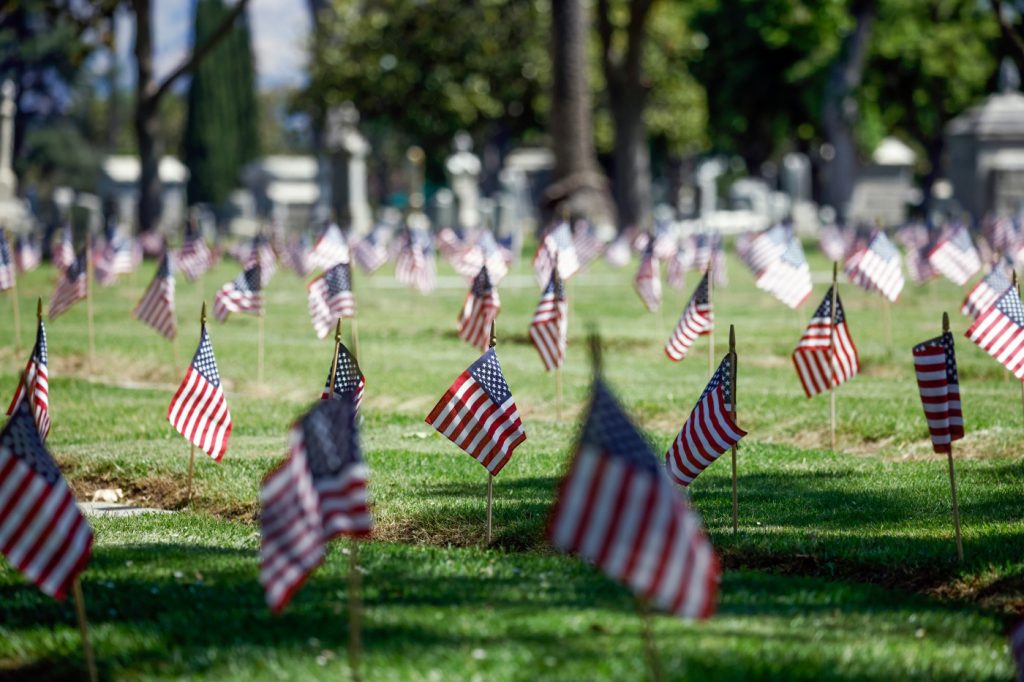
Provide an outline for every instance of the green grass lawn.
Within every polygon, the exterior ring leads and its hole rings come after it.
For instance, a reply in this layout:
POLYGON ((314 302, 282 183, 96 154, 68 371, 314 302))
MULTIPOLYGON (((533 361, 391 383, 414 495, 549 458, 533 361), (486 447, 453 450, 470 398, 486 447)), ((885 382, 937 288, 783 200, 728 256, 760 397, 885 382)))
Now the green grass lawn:
MULTIPOLYGON (((719 461, 697 479, 689 491, 725 564, 718 615, 704 624, 654 617, 658 653, 669 678, 762 679, 1011 679, 1012 669, 1002 632, 1010 613, 1024 611, 1024 470, 1020 384, 962 336, 969 323, 958 311, 964 292, 946 281, 908 288, 887 315, 880 298, 843 285, 841 291, 863 372, 838 391, 840 453, 828 452, 828 397, 806 400, 788 357, 828 283, 819 280, 812 299, 795 313, 755 289, 742 265, 729 261, 730 286, 715 291, 716 361, 725 352, 728 324, 737 330, 739 423, 750 432, 739 451, 740 531, 732 534, 730 465, 719 461), (910 346, 940 332, 941 311, 949 310, 957 340, 967 437, 955 445, 966 562, 955 561, 946 459, 931 453, 910 359, 910 346)), ((614 271, 600 262, 570 283, 570 347, 560 419, 553 376, 545 372, 525 333, 539 294, 525 263, 502 286, 497 349, 529 435, 495 483, 494 542, 484 548, 485 471, 422 421, 452 379, 479 355, 454 335, 454 321, 466 288, 442 265, 442 288, 427 298, 397 286, 389 272, 356 279, 361 359, 367 382, 362 435, 369 466, 377 537, 362 546, 367 679, 635 679, 645 673, 640 621, 630 594, 576 559, 552 555, 542 535, 554 488, 566 464, 591 381, 585 339, 589 325, 603 335, 605 375, 662 454, 708 380, 708 339, 699 339, 688 359, 673 365, 660 350, 690 292, 667 291, 663 316, 648 314, 631 288, 632 270, 614 271)), ((317 341, 306 312, 304 282, 280 271, 267 288, 265 380, 257 382, 257 320, 234 315, 224 326, 211 321, 211 335, 235 424, 230 448, 221 465, 198 459, 193 507, 172 515, 94 520, 98 542, 83 581, 102 674, 110 679, 338 679, 346 676, 348 544, 342 541, 281 617, 268 614, 258 581, 257 493, 262 476, 283 456, 287 427, 318 396, 330 363, 330 341, 317 341)), ((95 294, 96 356, 90 372, 84 303, 48 326, 53 424, 49 445, 82 498, 101 487, 122 487, 133 501, 169 508, 182 507, 189 448, 163 417, 197 341, 200 302, 238 272, 229 262, 194 285, 178 280, 178 350, 128 315, 156 266, 147 262, 141 272, 95 294)), ((81 675, 81 654, 72 604, 49 601, 0 562, 0 678, 59 679, 81 675)), ((13 353, 13 324, 0 325, 0 393, 11 393, 33 335, 34 297, 52 294, 53 270, 44 267, 20 281, 23 345, 13 353)), ((824 279, 829 266, 817 258, 811 266, 824 279)))

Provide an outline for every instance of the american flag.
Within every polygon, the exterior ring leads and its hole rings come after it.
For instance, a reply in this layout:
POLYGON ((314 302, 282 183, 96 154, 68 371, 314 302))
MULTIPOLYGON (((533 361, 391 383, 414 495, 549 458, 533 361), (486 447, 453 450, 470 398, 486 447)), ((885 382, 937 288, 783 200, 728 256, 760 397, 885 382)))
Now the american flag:
POLYGON ((671 225, 664 223, 659 223, 656 228, 655 235, 653 239, 653 250, 655 258, 661 261, 667 260, 676 253, 680 240, 678 235, 671 225))
POLYGON ((1018 682, 1024 682, 1024 617, 1010 628, 1009 635, 1009 648, 1017 670, 1017 678, 1018 682))
POLYGON ((834 225, 823 226, 819 231, 819 245, 821 250, 830 261, 838 262, 843 260, 847 252, 850 245, 850 234, 848 230, 834 225))
POLYGON ((109 225, 106 230, 105 236, 94 245, 92 257, 94 258, 94 274, 98 283, 104 286, 109 286, 115 283, 118 275, 134 272, 142 261, 142 250, 137 240, 133 238, 120 235, 113 225, 109 225))
POLYGON ((675 252, 668 260, 667 269, 667 281, 670 287, 677 290, 682 290, 685 286, 685 280, 687 272, 692 269, 694 253, 681 242, 675 252))
POLYGON ((5 230, 0 229, 0 291, 5 291, 11 289, 15 286, 15 267, 11 255, 5 230))
POLYGON ((188 229, 177 258, 176 263, 189 281, 194 281, 211 268, 214 262, 213 255, 198 230, 188 229))
POLYGON ((349 263, 338 263, 313 280, 307 285, 308 293, 308 307, 311 320, 319 338, 326 338, 339 319, 355 317, 356 311, 356 303, 351 288, 351 272, 349 263))
POLYGON ((912 349, 918 386, 933 445, 935 452, 949 452, 951 441, 963 438, 964 434, 956 360, 952 333, 947 331, 940 336, 917 345, 912 349))
POLYGON ((36 341, 31 355, 27 363, 11 402, 7 410, 7 415, 13 415, 16 409, 24 400, 29 390, 31 390, 31 411, 41 439, 45 442, 50 428, 50 419, 48 405, 48 356, 46 334, 43 321, 39 320, 38 324, 36 341))
POLYGON ((410 228, 405 234, 396 259, 395 277, 399 282, 412 286, 422 293, 427 294, 436 287, 436 266, 431 238, 427 230, 410 228))
POLYGON ((66 270, 74 264, 76 260, 76 256, 73 245, 72 236, 72 231, 70 225, 66 225, 61 229, 59 239, 52 249, 52 260, 55 266, 62 272, 66 270))
POLYGON ((310 261, 314 266, 326 270, 340 263, 349 263, 350 255, 348 244, 339 226, 335 223, 331 223, 318 238, 310 255, 310 261))
POLYGON ((483 266, 480 270, 467 295, 457 321, 459 337, 474 346, 484 350, 488 347, 491 327, 500 310, 501 304, 497 290, 490 280, 487 267, 483 266))
POLYGON ((631 249, 628 237, 624 233, 610 243, 605 251, 605 260, 610 265, 618 268, 625 267, 629 262, 631 258, 631 249))
POLYGON ((932 251, 933 246, 930 242, 922 246, 912 246, 907 248, 906 260, 907 267, 911 280, 918 284, 923 284, 939 275, 932 266, 928 258, 928 254, 932 251))
MULTIPOLYGON (((365 379, 355 358, 343 343, 339 343, 333 395, 337 397, 347 393, 353 394, 357 411, 361 405, 365 384, 365 379)), ((333 396, 330 390, 332 366, 329 370, 321 396, 321 400, 328 400, 333 396)))
POLYGON ((454 261, 465 247, 463 236, 455 229, 449 226, 445 226, 437 232, 437 241, 438 247, 443 257, 450 262, 454 261))
POLYGON ((961 224, 948 229, 944 237, 940 239, 928 256, 929 261, 934 268, 957 285, 963 285, 982 268, 980 257, 972 242, 966 227, 961 224))
POLYGON ((961 307, 961 312, 968 317, 976 318, 991 306, 997 298, 1011 286, 1011 279, 1008 273, 1012 273, 1012 265, 1003 261, 994 265, 991 271, 973 287, 967 295, 961 307))
POLYGON ((166 238, 162 233, 154 229, 139 234, 137 240, 143 255, 152 257, 162 255, 166 249, 166 238))
POLYGON ((241 264, 244 270, 248 270, 258 265, 260 269, 260 280, 261 288, 266 286, 276 272, 277 256, 269 240, 262 234, 258 234, 246 245, 241 245, 235 249, 235 255, 241 264))
POLYGON ((900 255, 892 243, 881 230, 876 230, 867 244, 863 244, 850 255, 845 264, 845 271, 850 281, 868 291, 877 290, 890 301, 896 302, 904 286, 900 255))
POLYGON ((174 339, 177 329, 175 311, 175 282, 169 254, 165 253, 152 281, 134 310, 132 315, 140 321, 152 327, 159 333, 169 339, 174 339))
POLYGON ((568 314, 568 307, 564 291, 564 287, 556 269, 552 269, 551 278, 541 297, 530 325, 529 336, 538 351, 545 368, 549 371, 561 367, 564 360, 567 346, 568 314))
POLYGON ((753 235, 743 235, 737 239, 736 248, 737 254, 757 278, 784 255, 791 240, 791 231, 781 224, 777 224, 753 235))
POLYGON ((219 462, 226 452, 232 428, 232 422, 206 325, 202 329, 200 343, 182 383, 173 397, 168 409, 167 417, 172 426, 185 438, 219 462))
POLYGON ((87 255, 83 253, 80 257, 75 258, 71 265, 65 270, 58 281, 56 289, 49 306, 48 316, 52 320, 70 308, 73 304, 87 296, 89 283, 84 262, 87 255))
POLYGON ((476 277, 482 267, 486 266, 491 280, 496 285, 508 274, 508 264, 491 231, 487 229, 481 229, 471 244, 467 245, 452 261, 453 268, 461 275, 471 280, 476 277))
POLYGON ((16 237, 14 247, 14 258, 17 271, 21 273, 29 272, 35 270, 41 262, 41 254, 39 244, 35 237, 27 235, 20 235, 16 237))
POLYGON ((714 286, 723 287, 728 284, 726 261, 723 237, 718 231, 698 233, 692 237, 692 249, 694 253, 694 269, 701 271, 706 271, 710 268, 712 273, 714 286))
POLYGON ((39 435, 27 405, 22 403, 16 409, 0 434, 0 489, 0 528, 4 528, 4 541, 1 548, 8 561, 46 594, 57 599, 63 599, 72 583, 89 561, 93 539, 93 531, 82 515, 69 488, 39 435))
POLYGON ((313 266, 310 257, 311 249, 308 235, 303 234, 283 246, 280 255, 280 259, 283 265, 291 270, 300 277, 304 277, 311 271, 313 266))
POLYGON ((551 270, 557 265, 560 277, 564 281, 568 281, 581 267, 572 236, 571 228, 567 222, 561 222, 548 230, 541 241, 533 259, 533 267, 536 280, 539 286, 544 287, 550 279, 551 270))
POLYGON ((324 561, 327 542, 339 536, 366 537, 373 528, 367 494, 368 469, 361 455, 355 406, 349 394, 340 399, 319 402, 291 429, 288 458, 265 478, 261 487, 261 552, 260 581, 264 588, 268 606, 275 612, 280 612, 308 577, 324 561))
POLYGON ((1020 226, 1017 221, 1012 218, 1004 216, 997 217, 989 216, 982 222, 981 233, 994 251, 1005 253, 1009 252, 1019 239, 1020 226))
POLYGON ((967 337, 997 360, 1019 379, 1024 380, 1024 309, 1016 287, 1011 286, 984 312, 975 321, 966 333, 967 337))
POLYGON ((526 438, 521 419, 494 349, 490 348, 458 377, 424 420, 483 465, 491 475, 497 475, 510 459, 514 451, 526 438))
POLYGON ((794 235, 790 235, 787 249, 758 276, 755 283, 758 288, 771 294, 789 307, 795 309, 801 306, 812 293, 812 284, 810 270, 799 239, 794 235))
POLYGON ((605 243, 598 238, 589 222, 585 220, 579 220, 574 223, 573 238, 573 244, 581 268, 585 267, 595 260, 601 255, 605 248, 605 243))
POLYGON ((262 299, 260 266, 256 264, 243 272, 232 281, 227 283, 216 293, 214 303, 214 317, 219 321, 224 322, 232 312, 245 312, 259 315, 262 311, 262 299))
POLYGON ((713 330, 713 311, 709 288, 709 273, 705 272, 682 314, 675 329, 665 345, 665 353, 672 361, 677 362, 685 358, 690 348, 698 336, 708 334, 713 330))
POLYGON ((666 468, 671 479, 680 485, 687 486, 706 468, 748 433, 739 428, 732 413, 733 405, 731 386, 731 369, 730 356, 726 355, 704 390, 676 438, 666 453, 666 468))
POLYGON ((653 243, 649 243, 642 256, 638 269, 634 278, 634 288, 650 312, 655 312, 661 307, 662 291, 658 261, 653 256, 653 243))
POLYGON ((371 274, 384 265, 388 261, 387 238, 386 227, 377 226, 354 245, 352 251, 353 259, 367 274, 371 274))
POLYGON ((840 297, 836 295, 835 329, 832 335, 832 289, 830 288, 812 318, 792 355, 796 370, 808 398, 828 390, 831 385, 838 386, 854 377, 859 371, 859 356, 848 330, 840 297), (829 359, 831 339, 834 339, 833 350, 833 360, 830 367, 829 359))
POLYGON ((714 613, 720 573, 719 562, 697 514, 690 508, 686 496, 675 489, 657 461, 646 439, 638 432, 601 379, 596 380, 591 405, 570 470, 560 484, 548 525, 548 537, 560 551, 577 554, 661 609, 683 618, 708 618, 714 613))

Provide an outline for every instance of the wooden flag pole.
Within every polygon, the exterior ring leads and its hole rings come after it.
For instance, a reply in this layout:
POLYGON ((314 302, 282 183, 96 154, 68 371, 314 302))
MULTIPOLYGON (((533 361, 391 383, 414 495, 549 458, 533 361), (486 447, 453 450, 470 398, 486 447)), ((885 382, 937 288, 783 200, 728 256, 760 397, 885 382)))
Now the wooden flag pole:
POLYGON ((830 313, 831 317, 830 326, 829 353, 830 379, 830 440, 831 450, 834 454, 836 448, 836 430, 835 365, 835 328, 836 318, 837 284, 838 262, 834 262, 833 267, 831 304, 830 313))
POLYGON ((94 268, 92 253, 92 239, 91 234, 87 230, 86 237, 86 247, 85 251, 86 267, 86 292, 89 350, 88 363, 90 372, 93 368, 95 353, 95 338, 93 304, 93 290, 94 268))
POLYGON ((330 375, 330 381, 328 389, 329 400, 333 398, 338 366, 338 357, 342 340, 342 317, 337 320, 335 335, 334 355, 332 361, 330 375))
POLYGON ((350 560, 348 581, 349 613, 349 664, 353 682, 361 682, 361 660, 362 646, 361 629, 362 611, 361 588, 361 575, 358 564, 359 540, 353 537, 350 542, 350 549, 349 556, 350 560))
MULTIPOLYGON (((708 374, 709 378, 715 373, 715 341, 713 317, 709 335, 708 358, 708 374)), ((713 316, 713 279, 712 277, 713 257, 708 266, 706 273, 708 284, 708 304, 713 316)))
POLYGON ((98 676, 95 659, 90 637, 84 602, 84 598, 79 577, 75 576, 72 587, 78 624, 80 631, 88 674, 90 682, 98 682, 98 676))
MULTIPOLYGON (((195 447, 194 443, 190 443, 190 456, 188 468, 187 487, 187 493, 186 504, 190 505, 192 500, 193 486, 194 461, 195 457, 195 447)), ((207 321, 206 304, 204 299, 201 310, 200 331, 201 339, 207 321)))
MULTIPOLYGON (((951 491, 952 507, 955 529, 955 535, 957 550, 958 561, 963 563, 963 551, 960 520, 958 505, 958 500, 953 457, 953 445, 951 439, 947 453, 951 491)), ((949 332, 949 318, 948 313, 944 312, 942 320, 943 330, 944 333, 949 332)))
MULTIPOLYGON (((487 488, 486 523, 486 544, 490 545, 492 537, 492 519, 493 497, 493 474, 488 471, 487 488)), ((493 349, 496 345, 495 322, 492 320, 490 335, 489 347, 493 349)))
MULTIPOLYGON (((730 416, 735 423, 737 408, 736 380, 737 374, 737 358, 735 346, 735 334, 734 325, 730 324, 729 339, 730 381, 731 402, 730 416)), ((738 496, 737 473, 737 445, 733 444, 731 448, 732 470, 732 521, 734 534, 738 533, 738 496)))

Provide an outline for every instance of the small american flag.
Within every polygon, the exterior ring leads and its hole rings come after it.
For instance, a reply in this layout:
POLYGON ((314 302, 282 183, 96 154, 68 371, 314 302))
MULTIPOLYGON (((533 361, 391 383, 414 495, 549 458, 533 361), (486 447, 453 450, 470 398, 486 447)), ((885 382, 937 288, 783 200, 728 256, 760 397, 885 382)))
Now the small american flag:
POLYGON ((952 333, 947 331, 940 336, 917 345, 912 349, 918 386, 933 445, 935 452, 949 452, 951 441, 963 438, 964 434, 956 360, 952 333))
POLYGON ((680 291, 685 288, 685 281, 687 272, 692 269, 694 253, 681 242, 675 252, 668 260, 667 269, 667 281, 670 287, 680 291))
POLYGON ((355 407, 350 395, 346 394, 339 399, 319 402, 291 430, 288 458, 265 478, 261 487, 261 552, 260 581, 264 588, 268 606, 275 612, 280 612, 308 577, 324 561, 327 542, 339 536, 366 537, 373 527, 367 496, 368 469, 361 455, 355 407))
POLYGON ((561 222, 547 231, 538 247, 533 259, 533 265, 535 277, 539 286, 544 287, 550 279, 551 270, 557 265, 560 277, 563 281, 568 281, 581 267, 572 236, 571 228, 567 222, 561 222))
POLYGON ((975 321, 966 333, 967 337, 997 360, 1019 379, 1024 380, 1024 309, 1016 287, 1011 286, 984 312, 975 321))
POLYGON ((723 238, 720 232, 716 231, 698 233, 692 237, 692 249, 694 253, 694 262, 693 267, 699 271, 706 271, 710 268, 716 286, 723 287, 728 284, 726 261, 723 238))
POLYGON ((277 256, 269 239, 260 233, 253 240, 252 247, 248 257, 245 263, 245 269, 249 269, 254 265, 259 265, 261 287, 265 287, 270 281, 276 271, 277 256))
POLYGON ((409 228, 405 235, 396 258, 395 276, 399 282, 412 286, 420 292, 426 294, 433 290, 436 285, 436 266, 432 242, 430 235, 426 230, 409 228))
POLYGON ((490 329, 500 310, 501 304, 497 290, 490 281, 487 267, 483 266, 480 270, 467 295, 457 321, 459 337, 470 344, 483 350, 487 349, 490 337, 490 329))
POLYGON ((744 235, 737 239, 736 248, 737 254, 757 278, 783 256, 788 247, 791 237, 791 231, 781 224, 777 224, 753 235, 744 235))
POLYGON ((72 236, 72 231, 70 225, 66 225, 61 229, 59 239, 52 249, 52 261, 59 271, 63 272, 73 265, 76 260, 76 256, 73 245, 72 236))
POLYGON ((377 226, 355 244, 352 250, 354 260, 367 274, 371 274, 384 265, 388 261, 387 238, 387 230, 382 226, 377 226))
POLYGON ((304 277, 311 271, 313 267, 310 256, 311 250, 308 235, 305 234, 293 239, 282 247, 280 258, 283 265, 291 270, 300 277, 304 277))
POLYGON ((704 390, 677 437, 666 453, 666 468, 671 479, 680 485, 687 486, 706 468, 748 433, 739 428, 732 413, 733 403, 731 388, 731 365, 729 355, 726 355, 704 390))
POLYGON ((0 291, 5 291, 13 288, 16 282, 15 273, 15 267, 11 255, 5 229, 0 229, 0 291))
POLYGON ((351 272, 349 263, 337 263, 308 284, 308 309, 312 323, 319 338, 326 338, 339 319, 355 317, 356 305, 354 296, 351 290, 351 272))
POLYGON ((463 236, 457 230, 450 226, 446 226, 437 232, 437 241, 438 247, 443 257, 450 262, 453 262, 465 248, 463 236))
POLYGON ((554 546, 564 552, 577 554, 661 609, 683 618, 708 618, 714 613, 720 573, 719 562, 697 514, 690 508, 686 496, 674 488, 644 437, 638 432, 601 379, 596 380, 591 405, 570 470, 560 484, 549 521, 548 536, 554 546))
POLYGON ((15 238, 14 253, 15 264, 18 271, 22 273, 33 271, 38 267, 41 261, 41 251, 38 241, 35 237, 27 235, 20 235, 15 238))
POLYGON ((1021 619, 1010 628, 1009 635, 1009 646, 1011 654, 1017 670, 1017 678, 1018 682, 1024 682, 1024 619, 1021 619))
POLYGON ((944 237, 940 239, 929 255, 929 261, 934 268, 957 285, 963 285, 982 268, 980 257, 972 242, 966 227, 961 224, 948 229, 944 237))
POLYGON ((890 301, 896 302, 904 286, 900 255, 892 243, 881 230, 876 230, 867 243, 854 250, 846 262, 845 271, 850 280, 867 291, 877 290, 890 301))
POLYGON ((453 268, 461 275, 471 280, 476 277, 482 267, 486 266, 493 285, 498 283, 508 274, 508 264, 491 231, 482 228, 473 242, 461 251, 452 261, 453 268))
POLYGON ((167 418, 174 428, 184 437, 219 462, 226 452, 232 428, 232 421, 221 383, 212 346, 207 330, 204 324, 199 345, 182 383, 173 397, 168 409, 167 418))
POLYGON ((2 550, 9 562, 46 594, 57 599, 63 598, 79 573, 85 569, 91 554, 93 531, 82 515, 69 488, 38 433, 27 404, 21 403, 15 410, 0 435, 0 479, 5 483, 0 488, 0 528, 4 528, 5 534, 2 550))
POLYGON ((339 226, 335 223, 330 223, 317 240, 310 256, 311 263, 316 267, 326 270, 340 263, 348 263, 350 258, 349 246, 339 226))
POLYGON ((48 316, 52 320, 70 308, 73 304, 87 296, 89 285, 84 261, 87 256, 83 253, 80 257, 75 258, 71 265, 64 271, 59 280, 49 307, 48 316))
POLYGON ((605 248, 605 243, 598 238, 589 222, 585 220, 579 220, 574 223, 573 238, 573 244, 581 268, 585 267, 595 260, 601 255, 605 248))
POLYGON ((653 256, 653 243, 649 242, 641 258, 639 267, 634 278, 634 288, 650 312, 655 312, 661 307, 662 291, 658 261, 653 256))
POLYGON ((551 278, 541 297, 530 325, 529 336, 538 351, 546 370, 550 371, 561 367, 564 361, 567 345, 568 315, 568 307, 564 291, 564 287, 556 269, 552 269, 551 278))
POLYGON ((709 334, 713 329, 713 310, 710 298, 709 283, 709 273, 705 272, 682 314, 675 329, 665 345, 665 353, 673 362, 678 362, 685 358, 690 348, 698 336, 709 334))
MULTIPOLYGON (((339 344, 333 395, 337 397, 347 393, 353 394, 357 411, 362 403, 365 384, 365 379, 355 358, 344 344, 339 344)), ((331 399, 332 395, 330 388, 332 367, 328 369, 328 374, 321 395, 321 400, 331 399)))
POLYGON ((50 427, 50 419, 48 405, 48 356, 46 334, 43 321, 39 320, 38 324, 36 341, 31 355, 27 363, 11 402, 7 410, 7 415, 13 415, 16 409, 25 399, 27 394, 30 390, 32 394, 30 400, 32 414, 41 440, 46 441, 50 427))
POLYGON ((991 306, 999 296, 1011 286, 1011 280, 1008 272, 1012 274, 1012 265, 1003 261, 994 265, 990 273, 976 284, 967 295, 961 307, 961 312, 968 317, 976 318, 991 306))
POLYGON ((832 289, 830 288, 812 318, 792 355, 796 370, 808 398, 828 390, 831 385, 838 386, 854 377, 859 371, 859 356, 848 330, 840 297, 836 295, 835 329, 833 335, 831 306, 832 289), (830 339, 834 339, 832 364, 829 363, 830 339))
POLYGON ((188 229, 176 261, 177 265, 189 281, 194 281, 211 268, 214 262, 213 254, 207 246, 204 239, 197 229, 188 229))
POLYGON ((169 339, 173 339, 176 335, 175 296, 175 282, 169 254, 165 253, 161 260, 155 276, 139 302, 133 312, 133 316, 140 321, 150 326, 162 335, 169 339))
POLYGON ((510 459, 514 451, 526 438, 521 419, 494 349, 490 348, 458 377, 424 420, 483 465, 491 475, 497 475, 510 459))
POLYGON ((219 321, 224 322, 232 312, 244 312, 259 315, 262 311, 262 299, 260 266, 256 264, 243 272, 234 280, 225 284, 215 295, 214 306, 214 317, 219 321))
POLYGON ((907 248, 906 261, 908 272, 912 281, 918 284, 923 284, 938 276, 938 274, 929 261, 928 256, 934 246, 930 242, 922 246, 911 246, 907 248))
POLYGON ((989 216, 982 223, 981 231, 986 240, 993 249, 998 252, 1008 252, 1019 239, 1020 226, 1016 220, 1005 216, 997 217, 989 216))
POLYGON ((755 283, 758 288, 771 294, 789 307, 795 309, 801 306, 812 293, 812 283, 810 270, 799 239, 794 235, 790 234, 787 249, 758 276, 755 283))

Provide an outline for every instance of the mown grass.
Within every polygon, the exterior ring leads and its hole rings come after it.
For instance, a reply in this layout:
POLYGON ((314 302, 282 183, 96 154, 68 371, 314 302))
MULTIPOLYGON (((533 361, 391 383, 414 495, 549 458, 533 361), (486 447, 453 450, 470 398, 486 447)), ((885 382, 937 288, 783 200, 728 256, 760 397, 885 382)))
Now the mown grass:
MULTIPOLYGON (((724 353, 727 324, 738 328, 740 422, 750 433, 739 453, 740 533, 732 535, 729 463, 716 463, 691 486, 692 502, 701 512, 726 565, 719 616, 701 625, 654 619, 663 662, 673 677, 704 674, 724 679, 1006 679, 1011 673, 1000 630, 1006 614, 1024 608, 1024 473, 1020 389, 996 363, 961 337, 968 321, 957 312, 963 291, 944 281, 909 289, 891 311, 891 351, 881 299, 846 286, 841 291, 864 372, 838 392, 840 453, 828 453, 827 399, 804 399, 788 357, 826 283, 799 312, 790 311, 754 289, 747 273, 731 262, 729 288, 716 290, 716 357, 724 353), (968 437, 957 446, 957 465, 966 562, 955 562, 946 460, 931 454, 910 361, 909 346, 938 333, 942 309, 950 311, 956 333, 968 437)), ((371 469, 377 539, 365 545, 367 673, 371 679, 625 679, 644 671, 639 626, 629 594, 575 560, 549 554, 542 529, 586 400, 590 373, 583 342, 588 323, 600 329, 605 345, 605 372, 660 454, 674 436, 708 377, 707 340, 699 340, 690 358, 674 365, 660 349, 689 293, 668 292, 662 318, 645 312, 628 284, 632 273, 598 264, 571 283, 571 344, 559 419, 552 376, 545 373, 525 334, 539 292, 523 266, 503 286, 498 351, 530 436, 495 483, 495 546, 483 549, 485 472, 421 421, 452 378, 477 356, 452 333, 465 288, 443 267, 442 289, 426 298, 395 286, 388 272, 357 280, 362 365, 368 378, 362 437, 371 469)), ((316 340, 306 314, 303 283, 280 272, 268 286, 265 381, 256 382, 256 320, 236 317, 210 330, 235 421, 231 447, 222 465, 198 461, 194 507, 175 515, 96 521, 98 545, 85 580, 101 660, 109 677, 334 678, 343 674, 346 560, 335 552, 282 618, 266 613, 256 578, 256 497, 261 476, 283 455, 286 427, 319 393, 330 359, 330 342, 316 340)), ((127 316, 153 268, 149 263, 133 279, 95 293, 97 358, 90 372, 84 304, 49 325, 54 426, 49 443, 81 496, 98 487, 123 487, 132 500, 173 508, 182 505, 189 448, 164 420, 167 403, 195 346, 200 301, 236 272, 228 263, 195 285, 178 281, 178 362, 169 344, 127 316)), ((0 672, 76 674, 79 657, 72 611, 42 598, 7 567, 0 568, 0 672)), ((24 346, 32 339, 27 315, 35 295, 50 295, 53 272, 44 268, 21 281, 24 346)), ((12 327, 0 326, 0 387, 11 391, 25 352, 12 354, 12 327)))

